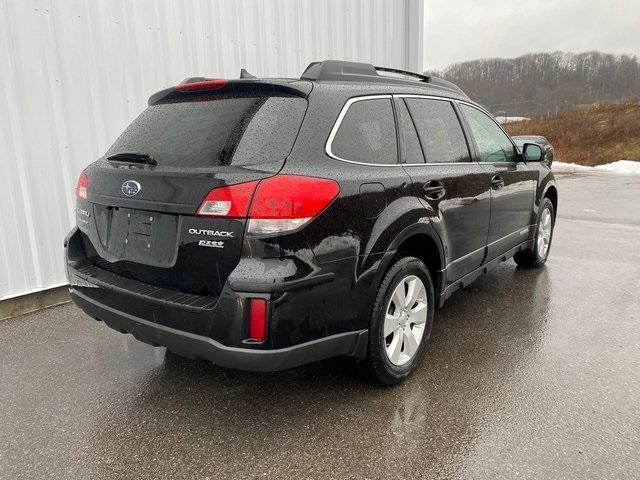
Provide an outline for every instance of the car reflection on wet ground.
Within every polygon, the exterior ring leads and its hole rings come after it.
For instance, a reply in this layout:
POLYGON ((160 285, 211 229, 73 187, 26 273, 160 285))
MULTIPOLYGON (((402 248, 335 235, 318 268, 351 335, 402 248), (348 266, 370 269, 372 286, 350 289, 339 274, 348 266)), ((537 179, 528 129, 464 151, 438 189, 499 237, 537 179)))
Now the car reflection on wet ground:
POLYGON ((147 346, 89 319, 71 304, 0 322, 0 478, 490 478, 638 478, 640 471, 640 282, 640 178, 604 174, 558 176, 560 196, 559 218, 548 265, 542 270, 519 270, 511 260, 456 295, 436 315, 431 346, 421 367, 405 384, 386 390, 371 384, 360 364, 336 359, 283 372, 264 374, 237 372, 169 355, 163 349, 147 346))

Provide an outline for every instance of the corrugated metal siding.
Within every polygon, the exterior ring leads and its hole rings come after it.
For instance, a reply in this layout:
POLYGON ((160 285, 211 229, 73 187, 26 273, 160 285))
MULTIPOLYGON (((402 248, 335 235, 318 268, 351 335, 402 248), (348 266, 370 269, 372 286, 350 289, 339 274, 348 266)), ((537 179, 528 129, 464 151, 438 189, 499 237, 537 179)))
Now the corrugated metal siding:
POLYGON ((2 199, 0 225, 0 299, 65 283, 61 243, 74 222, 74 185, 81 169, 101 155, 131 120, 145 108, 149 94, 191 76, 237 77, 242 66, 258 76, 298 76, 310 61, 327 58, 359 60, 405 68, 416 58, 412 31, 423 27, 408 17, 422 11, 422 0, 246 0, 240 1, 154 0, 0 0, 0 190, 2 199))

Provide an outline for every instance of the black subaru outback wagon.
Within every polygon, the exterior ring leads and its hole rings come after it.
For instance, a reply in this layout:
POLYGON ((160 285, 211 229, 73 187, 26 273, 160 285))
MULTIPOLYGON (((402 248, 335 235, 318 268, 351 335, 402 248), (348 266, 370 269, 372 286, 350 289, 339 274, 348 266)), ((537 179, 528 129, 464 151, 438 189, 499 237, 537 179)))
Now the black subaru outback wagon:
POLYGON ((549 253, 558 199, 554 180, 538 145, 525 144, 521 153, 495 120, 452 83, 418 74, 351 62, 325 61, 311 64, 300 79, 258 79, 243 73, 238 80, 194 78, 152 95, 147 108, 125 131, 105 155, 81 173, 77 186, 77 224, 65 241, 67 270, 72 298, 89 316, 147 343, 187 357, 205 359, 225 367, 258 371, 279 370, 337 355, 366 359, 373 374, 383 385, 401 382, 418 364, 429 342, 435 306, 500 262, 513 257, 519 266, 542 267, 549 253))

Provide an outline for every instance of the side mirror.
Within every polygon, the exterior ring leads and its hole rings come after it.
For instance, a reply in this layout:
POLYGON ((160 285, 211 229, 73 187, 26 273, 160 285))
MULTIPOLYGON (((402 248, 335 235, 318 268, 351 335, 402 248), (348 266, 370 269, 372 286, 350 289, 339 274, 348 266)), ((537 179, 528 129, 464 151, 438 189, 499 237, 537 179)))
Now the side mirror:
POLYGON ((530 143, 525 143, 523 146, 522 154, 525 161, 530 162, 537 162, 542 161, 544 157, 544 153, 542 147, 536 144, 530 143))

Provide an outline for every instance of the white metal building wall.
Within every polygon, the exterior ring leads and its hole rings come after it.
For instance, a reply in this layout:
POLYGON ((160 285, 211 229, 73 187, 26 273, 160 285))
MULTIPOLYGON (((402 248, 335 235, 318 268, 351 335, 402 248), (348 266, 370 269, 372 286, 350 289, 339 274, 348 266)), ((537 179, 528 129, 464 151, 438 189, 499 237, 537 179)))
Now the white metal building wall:
POLYGON ((131 120, 145 108, 148 95, 190 76, 237 77, 242 66, 258 76, 299 76, 308 62, 329 58, 365 61, 389 66, 422 69, 423 0, 78 0, 0 0, 0 300, 65 283, 61 243, 74 222, 74 186, 80 170, 101 155, 131 120))

